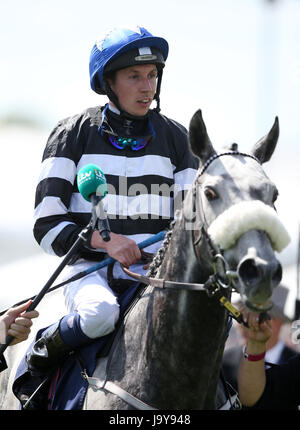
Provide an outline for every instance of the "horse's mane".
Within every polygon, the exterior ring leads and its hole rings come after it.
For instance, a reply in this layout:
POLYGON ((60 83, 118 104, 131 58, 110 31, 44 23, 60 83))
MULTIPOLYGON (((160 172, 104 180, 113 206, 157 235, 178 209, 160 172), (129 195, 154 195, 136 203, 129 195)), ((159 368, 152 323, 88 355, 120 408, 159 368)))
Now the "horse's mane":
POLYGON ((176 219, 172 220, 169 226, 169 230, 166 233, 163 241, 161 246, 157 251, 149 267, 149 269, 146 275, 146 276, 150 277, 154 277, 157 273, 158 270, 162 263, 164 257, 169 245, 172 235, 176 220, 174 220, 176 219))

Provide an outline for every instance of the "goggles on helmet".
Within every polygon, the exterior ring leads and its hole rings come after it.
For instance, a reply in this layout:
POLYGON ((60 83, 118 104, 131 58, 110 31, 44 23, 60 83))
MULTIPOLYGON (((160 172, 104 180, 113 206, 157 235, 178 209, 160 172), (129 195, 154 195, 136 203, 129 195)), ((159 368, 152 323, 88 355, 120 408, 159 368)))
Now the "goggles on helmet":
POLYGON ((115 147, 119 149, 124 149, 129 146, 133 151, 137 151, 145 147, 155 136, 155 132, 152 125, 150 120, 148 118, 148 123, 149 135, 141 137, 132 137, 134 136, 121 137, 112 130, 112 128, 108 122, 106 115, 107 107, 108 109, 108 103, 103 111, 101 124, 98 129, 99 132, 102 136, 106 134, 108 141, 115 147))

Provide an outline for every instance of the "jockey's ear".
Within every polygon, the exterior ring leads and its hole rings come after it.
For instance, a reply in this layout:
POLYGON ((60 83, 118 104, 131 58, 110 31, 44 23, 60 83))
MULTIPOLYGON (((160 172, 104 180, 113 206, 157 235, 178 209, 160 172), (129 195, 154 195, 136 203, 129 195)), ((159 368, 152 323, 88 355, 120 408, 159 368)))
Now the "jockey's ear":
POLYGON ((191 149, 195 156, 199 158, 203 165, 211 156, 215 154, 215 151, 213 147, 209 137, 207 133, 206 127, 202 117, 202 113, 201 110, 197 110, 193 116, 190 122, 189 129, 189 141, 191 149))
POLYGON ((258 158, 262 164, 263 163, 269 161, 275 149, 278 140, 279 134, 279 122, 278 117, 276 117, 273 125, 269 133, 257 142, 252 149, 251 154, 258 158))

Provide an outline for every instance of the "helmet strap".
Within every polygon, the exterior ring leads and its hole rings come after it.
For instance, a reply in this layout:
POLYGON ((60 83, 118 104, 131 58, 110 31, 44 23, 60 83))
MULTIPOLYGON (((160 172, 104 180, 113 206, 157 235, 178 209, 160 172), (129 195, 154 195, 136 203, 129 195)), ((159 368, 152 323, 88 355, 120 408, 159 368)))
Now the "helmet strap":
POLYGON ((160 108, 160 93, 162 78, 163 70, 162 68, 158 68, 157 85, 156 92, 154 98, 156 101, 157 105, 155 109, 154 110, 159 113, 161 109, 160 108))

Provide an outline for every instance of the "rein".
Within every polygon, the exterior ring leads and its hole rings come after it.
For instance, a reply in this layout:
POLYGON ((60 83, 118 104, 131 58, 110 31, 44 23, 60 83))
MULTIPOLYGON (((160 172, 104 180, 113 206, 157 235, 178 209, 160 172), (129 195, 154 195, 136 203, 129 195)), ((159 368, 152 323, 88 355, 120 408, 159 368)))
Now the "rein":
POLYGON ((214 261, 214 273, 210 275, 206 282, 202 284, 198 283, 192 283, 172 281, 168 281, 162 278, 156 278, 144 276, 133 272, 121 265, 122 268, 125 273, 132 278, 144 284, 151 286, 155 288, 180 290, 183 289, 187 291, 202 291, 207 293, 208 297, 217 297, 221 305, 225 307, 236 321, 247 326, 243 319, 242 315, 222 293, 222 290, 227 290, 231 285, 231 279, 237 277, 236 273, 228 270, 226 272, 226 276, 229 284, 224 283, 224 275, 220 276, 217 269, 219 259, 223 264, 227 264, 224 258, 221 254, 216 254, 214 261))

